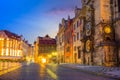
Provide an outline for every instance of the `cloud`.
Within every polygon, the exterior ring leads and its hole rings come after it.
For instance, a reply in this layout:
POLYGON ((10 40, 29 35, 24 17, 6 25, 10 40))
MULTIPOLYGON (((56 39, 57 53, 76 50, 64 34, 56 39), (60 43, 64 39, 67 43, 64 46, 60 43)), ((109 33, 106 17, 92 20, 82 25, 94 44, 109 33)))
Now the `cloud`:
POLYGON ((47 13, 48 14, 52 14, 57 15, 69 13, 73 13, 74 9, 72 8, 54 8, 50 9, 47 13))

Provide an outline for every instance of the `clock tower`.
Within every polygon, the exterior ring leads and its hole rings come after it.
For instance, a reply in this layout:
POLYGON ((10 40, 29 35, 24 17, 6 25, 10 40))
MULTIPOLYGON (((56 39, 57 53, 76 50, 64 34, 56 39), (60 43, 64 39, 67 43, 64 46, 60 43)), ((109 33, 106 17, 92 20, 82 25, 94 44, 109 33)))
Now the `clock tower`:
POLYGON ((83 53, 83 64, 92 65, 94 64, 93 55, 93 50, 94 36, 94 11, 93 4, 93 0, 82 0, 83 8, 82 12, 83 10, 84 19, 84 27, 83 25, 84 29, 83 30, 84 34, 83 32, 84 36, 82 41, 81 39, 82 44, 84 44, 84 46, 82 46, 83 51, 82 49, 83 53))
POLYGON ((116 46, 115 35, 114 26, 112 25, 111 14, 110 4, 110 0, 94 0, 94 5, 95 13, 94 11, 95 16, 94 14, 95 18, 95 23, 94 21, 95 25, 94 30, 95 31, 94 38, 94 64, 98 65, 111 66, 116 66, 117 64, 117 53, 116 46))
POLYGON ((115 34, 114 27, 112 24, 111 15, 110 4, 110 0, 81 0, 82 2, 82 10, 83 14, 82 14, 84 18, 83 34, 83 36, 81 40, 82 44, 83 44, 82 48, 83 54, 83 64, 87 64, 90 65, 95 64, 93 65, 110 66, 116 66, 118 61, 117 55, 118 56, 116 48, 115 34))

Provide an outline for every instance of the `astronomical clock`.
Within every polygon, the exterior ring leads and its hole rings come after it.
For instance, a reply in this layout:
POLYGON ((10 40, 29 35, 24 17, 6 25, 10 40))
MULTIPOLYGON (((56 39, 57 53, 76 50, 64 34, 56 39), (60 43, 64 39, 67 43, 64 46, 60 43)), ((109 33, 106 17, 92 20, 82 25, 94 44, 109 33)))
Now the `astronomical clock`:
POLYGON ((87 39, 85 47, 86 51, 86 52, 90 52, 91 50, 91 42, 92 41, 88 40, 87 39))
POLYGON ((86 36, 90 36, 91 34, 91 22, 87 22, 89 23, 86 23, 86 36))
POLYGON ((108 25, 104 27, 104 33, 109 34, 112 32, 111 27, 108 25))

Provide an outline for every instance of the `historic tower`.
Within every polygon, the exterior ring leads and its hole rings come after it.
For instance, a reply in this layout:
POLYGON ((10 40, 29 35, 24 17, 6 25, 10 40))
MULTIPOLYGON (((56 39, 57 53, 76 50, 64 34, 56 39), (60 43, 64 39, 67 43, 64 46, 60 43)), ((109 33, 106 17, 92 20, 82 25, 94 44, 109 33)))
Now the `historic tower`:
POLYGON ((110 0, 82 0, 82 5, 84 9, 85 13, 84 30, 84 54, 83 59, 85 64, 93 64, 97 65, 112 66, 116 66, 117 64, 117 60, 118 62, 117 57, 118 55, 116 51, 117 51, 116 48, 115 35, 114 26, 112 25, 111 14, 110 4, 110 0))
POLYGON ((93 60, 94 62, 93 57, 93 50, 94 36, 94 12, 93 1, 91 0, 82 0, 82 5, 83 3, 82 10, 82 15, 84 18, 83 17, 84 20, 83 33, 80 34, 83 34, 83 40, 81 40, 82 44, 83 44, 82 48, 83 54, 83 64, 93 65, 93 60))

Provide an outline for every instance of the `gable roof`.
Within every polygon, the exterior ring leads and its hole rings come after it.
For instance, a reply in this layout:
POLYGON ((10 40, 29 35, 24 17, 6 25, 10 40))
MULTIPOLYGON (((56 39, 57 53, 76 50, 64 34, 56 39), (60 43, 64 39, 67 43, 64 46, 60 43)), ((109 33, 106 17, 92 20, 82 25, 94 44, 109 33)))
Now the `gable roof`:
POLYGON ((3 33, 4 35, 5 33, 4 37, 5 35, 9 38, 20 40, 21 38, 21 36, 18 36, 18 35, 7 30, 0 30, 1 34, 3 33))

